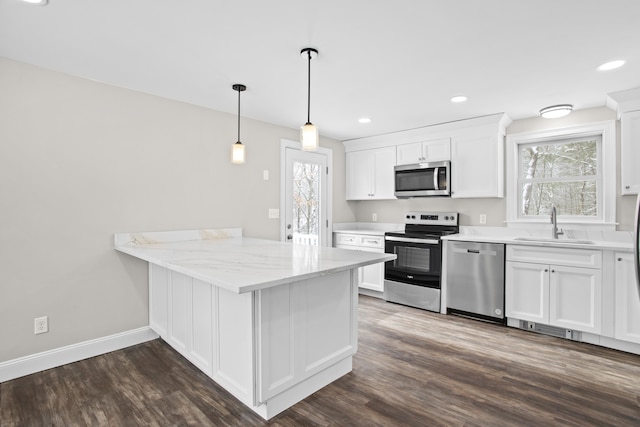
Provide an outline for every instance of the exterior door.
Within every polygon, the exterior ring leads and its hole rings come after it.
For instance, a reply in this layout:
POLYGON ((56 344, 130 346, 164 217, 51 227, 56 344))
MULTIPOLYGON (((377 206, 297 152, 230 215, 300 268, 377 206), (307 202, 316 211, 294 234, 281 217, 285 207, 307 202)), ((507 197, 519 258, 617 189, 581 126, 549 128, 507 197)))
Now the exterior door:
POLYGON ((283 141, 282 148, 283 165, 281 203, 282 218, 281 223, 281 240, 301 244, 324 246, 330 245, 331 241, 329 229, 330 218, 330 181, 329 168, 331 150, 320 148, 315 152, 301 151, 299 142, 283 141))

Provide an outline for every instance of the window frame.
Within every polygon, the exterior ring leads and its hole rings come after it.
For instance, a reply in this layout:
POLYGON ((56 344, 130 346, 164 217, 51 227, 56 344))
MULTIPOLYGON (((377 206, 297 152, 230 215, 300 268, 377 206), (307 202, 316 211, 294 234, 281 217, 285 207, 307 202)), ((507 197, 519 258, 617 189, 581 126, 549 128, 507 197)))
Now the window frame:
POLYGON ((604 121, 595 123, 552 129, 507 135, 507 147, 506 214, 508 226, 527 226, 549 223, 549 218, 541 216, 520 216, 520 150, 523 145, 551 143, 555 141, 578 139, 589 137, 599 136, 601 140, 598 149, 599 162, 598 173, 600 179, 596 181, 599 193, 598 206, 599 215, 595 217, 558 215, 558 221, 564 224, 589 227, 595 227, 605 230, 615 230, 616 144, 615 121, 604 121))

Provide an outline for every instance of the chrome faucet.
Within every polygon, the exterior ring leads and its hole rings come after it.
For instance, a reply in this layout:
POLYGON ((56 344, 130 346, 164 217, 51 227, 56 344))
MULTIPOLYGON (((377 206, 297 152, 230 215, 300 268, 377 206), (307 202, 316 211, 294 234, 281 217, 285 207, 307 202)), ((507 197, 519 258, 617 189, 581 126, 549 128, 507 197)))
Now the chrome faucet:
POLYGON ((558 239, 558 236, 564 234, 563 230, 558 228, 557 223, 557 214, 555 205, 552 205, 551 210, 552 235, 553 239, 558 239))

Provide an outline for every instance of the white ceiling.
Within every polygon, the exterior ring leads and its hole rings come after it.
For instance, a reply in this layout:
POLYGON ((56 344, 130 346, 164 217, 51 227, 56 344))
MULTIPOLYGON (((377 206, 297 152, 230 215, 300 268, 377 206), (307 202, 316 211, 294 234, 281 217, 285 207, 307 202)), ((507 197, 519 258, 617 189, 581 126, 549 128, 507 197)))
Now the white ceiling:
POLYGON ((634 0, 257 0, 50 0, 47 6, 33 6, 19 0, 0 0, 0 56, 122 87, 236 114, 237 94, 230 86, 239 82, 249 87, 242 95, 242 116, 295 128, 306 122, 306 92, 307 60, 298 54, 303 47, 317 47, 320 55, 311 62, 311 121, 319 127, 321 135, 344 140, 502 112, 516 119, 536 116, 541 107, 570 102, 576 110, 605 105, 607 93, 640 87, 640 1, 634 0), (611 59, 626 59, 627 65, 615 71, 599 72, 595 67, 611 59), (465 104, 453 104, 449 98, 462 93, 470 98, 465 104), (356 121, 361 116, 371 117, 372 123, 364 125, 356 121))

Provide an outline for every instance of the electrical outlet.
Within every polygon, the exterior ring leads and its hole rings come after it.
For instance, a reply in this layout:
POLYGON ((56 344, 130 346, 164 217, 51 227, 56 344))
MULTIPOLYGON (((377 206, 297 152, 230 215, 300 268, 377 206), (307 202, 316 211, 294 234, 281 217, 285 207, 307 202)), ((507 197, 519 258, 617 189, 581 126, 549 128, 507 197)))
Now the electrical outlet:
POLYGON ((269 170, 263 170, 263 180, 267 181, 268 179, 269 181, 269 170))
POLYGON ((279 209, 275 209, 272 208, 268 209, 268 218, 271 219, 278 219, 279 217, 279 209))
POLYGON ((372 221, 375 222, 377 221, 377 213, 372 213, 372 221))
POLYGON ((480 224, 486 224, 487 220, 487 215, 485 214, 480 214, 479 221, 480 224))
POLYGON ((44 316, 44 317, 35 318, 34 321, 34 334, 38 334, 47 333, 48 331, 48 316, 44 316))

